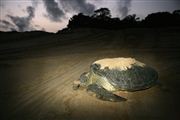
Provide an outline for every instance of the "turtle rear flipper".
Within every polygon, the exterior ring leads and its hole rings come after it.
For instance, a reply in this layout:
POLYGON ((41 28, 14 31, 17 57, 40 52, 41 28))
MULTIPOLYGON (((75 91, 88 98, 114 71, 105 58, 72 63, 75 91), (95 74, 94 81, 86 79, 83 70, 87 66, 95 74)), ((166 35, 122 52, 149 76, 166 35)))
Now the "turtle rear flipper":
POLYGON ((88 86, 87 91, 91 91, 91 92, 95 93, 97 98, 102 100, 107 101, 117 102, 126 101, 126 99, 122 97, 116 95, 111 92, 110 92, 106 90, 102 87, 97 85, 98 84, 92 84, 88 86))

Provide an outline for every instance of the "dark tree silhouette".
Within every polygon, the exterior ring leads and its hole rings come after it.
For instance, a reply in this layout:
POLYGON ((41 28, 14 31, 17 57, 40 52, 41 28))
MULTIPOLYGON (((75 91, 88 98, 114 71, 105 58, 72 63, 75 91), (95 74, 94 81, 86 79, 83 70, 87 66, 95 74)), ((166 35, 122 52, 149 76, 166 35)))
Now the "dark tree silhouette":
POLYGON ((180 10, 176 10, 172 12, 174 13, 172 14, 176 15, 180 15, 180 10))
POLYGON ((95 10, 93 16, 92 17, 104 19, 107 18, 111 18, 111 13, 109 9, 107 8, 102 8, 95 10))
POLYGON ((146 26, 156 27, 160 27, 173 26, 178 26, 180 25, 179 22, 180 18, 180 14, 178 14, 178 11, 174 11, 173 14, 172 14, 168 12, 159 12, 150 14, 145 18, 144 22, 146 26))
POLYGON ((137 15, 135 14, 131 15, 129 15, 124 18, 123 21, 133 22, 133 23, 138 21, 140 18, 135 16, 137 15))
POLYGON ((135 14, 126 16, 125 18, 121 20, 118 18, 111 18, 111 13, 109 9, 107 8, 101 8, 99 9, 94 11, 94 14, 91 16, 84 15, 83 13, 79 13, 78 15, 74 15, 69 21, 69 23, 66 29, 64 30, 68 30, 70 29, 86 27, 89 28, 94 28, 113 29, 120 29, 134 27, 169 27, 173 26, 176 27, 180 27, 180 10, 176 10, 172 13, 166 12, 159 12, 150 14, 142 20, 139 19, 141 18, 136 17, 136 15, 135 14))
POLYGON ((72 28, 83 27, 88 27, 89 26, 91 21, 91 17, 87 16, 82 13, 77 14, 79 15, 74 15, 69 21, 68 28, 72 28))
POLYGON ((122 22, 122 26, 125 27, 133 27, 137 26, 138 22, 140 18, 138 16, 137 18, 135 14, 132 15, 129 15, 124 18, 121 22, 122 22))

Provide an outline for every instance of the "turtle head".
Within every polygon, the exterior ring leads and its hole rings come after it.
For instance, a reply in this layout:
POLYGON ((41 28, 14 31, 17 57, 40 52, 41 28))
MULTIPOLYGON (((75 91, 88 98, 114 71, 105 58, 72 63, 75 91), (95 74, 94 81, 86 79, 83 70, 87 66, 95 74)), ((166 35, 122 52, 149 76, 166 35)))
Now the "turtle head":
POLYGON ((81 74, 80 79, 80 86, 86 86, 88 82, 88 78, 89 80, 88 75, 90 73, 84 72, 85 73, 81 74))
POLYGON ((83 74, 82 73, 79 79, 80 80, 75 80, 73 83, 73 89, 76 90, 81 87, 86 87, 87 86, 88 76, 87 74, 89 73, 85 72, 83 74))

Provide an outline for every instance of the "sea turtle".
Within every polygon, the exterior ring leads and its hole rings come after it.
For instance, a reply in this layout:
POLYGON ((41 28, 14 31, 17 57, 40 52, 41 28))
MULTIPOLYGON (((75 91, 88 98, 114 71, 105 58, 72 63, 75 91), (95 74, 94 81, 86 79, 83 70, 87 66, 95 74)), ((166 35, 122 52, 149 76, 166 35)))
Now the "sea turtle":
POLYGON ((90 67, 90 71, 82 74, 79 80, 74 82, 73 88, 77 90, 80 86, 81 87, 87 88, 88 93, 89 91, 95 93, 97 98, 104 100, 111 101, 125 101, 126 99, 115 94, 114 93, 114 92, 122 90, 123 91, 130 91, 130 92, 149 88, 156 84, 158 80, 158 73, 151 67, 141 62, 140 62, 133 58, 105 58, 107 59, 103 59, 93 62, 90 67))

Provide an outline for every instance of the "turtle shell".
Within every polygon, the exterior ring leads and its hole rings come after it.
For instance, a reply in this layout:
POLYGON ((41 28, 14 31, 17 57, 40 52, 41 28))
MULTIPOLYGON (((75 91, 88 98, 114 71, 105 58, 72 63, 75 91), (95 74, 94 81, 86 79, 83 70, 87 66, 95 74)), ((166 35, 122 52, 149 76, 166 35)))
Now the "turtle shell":
POLYGON ((91 84, 95 83, 100 86, 101 86, 107 90, 110 91, 124 90, 129 91, 133 91, 145 89, 150 87, 157 83, 158 78, 158 74, 155 69, 151 68, 153 67, 148 66, 143 63, 131 58, 117 58, 111 59, 113 58, 109 59, 104 59, 96 61, 90 66, 90 72, 86 74, 86 82, 85 82, 87 86, 91 84))

